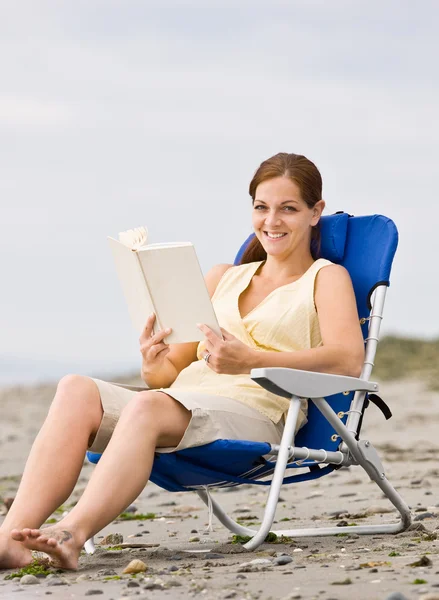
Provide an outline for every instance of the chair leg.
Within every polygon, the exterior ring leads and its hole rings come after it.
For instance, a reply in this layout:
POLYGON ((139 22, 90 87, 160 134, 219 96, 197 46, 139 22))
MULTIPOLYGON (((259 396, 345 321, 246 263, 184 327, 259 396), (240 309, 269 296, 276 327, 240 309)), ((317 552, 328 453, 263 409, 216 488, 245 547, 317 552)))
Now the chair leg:
MULTIPOLYGON (((315 401, 318 407, 328 420, 346 444, 355 460, 376 483, 400 514, 400 520, 395 523, 342 527, 319 527, 283 530, 271 530, 275 535, 293 537, 308 537, 336 535, 342 533, 373 534, 398 533, 407 529, 411 523, 411 516, 410 509, 385 476, 377 455, 375 460, 373 447, 367 442, 359 443, 352 434, 340 420, 327 402, 323 398, 315 401), (364 446, 369 448, 369 458, 364 450, 364 446)), ((293 439, 300 401, 297 408, 297 415, 293 414, 294 398, 287 419, 267 502, 263 521, 258 532, 238 524, 226 514, 214 499, 212 499, 213 511, 221 523, 236 534, 254 536, 251 540, 244 545, 245 549, 252 550, 256 548, 263 542, 271 527, 288 458, 288 445, 293 445, 293 439)), ((206 504, 208 504, 206 492, 199 490, 198 494, 206 504)))
MULTIPOLYGON (((301 404, 299 397, 293 397, 289 408, 273 476, 268 496, 263 519, 258 531, 240 525, 226 514, 215 500, 212 499, 213 512, 223 525, 233 532, 239 535, 249 535, 253 537, 243 546, 248 550, 254 550, 263 542, 270 531, 274 518, 281 487, 289 457, 289 447, 294 445, 295 430, 301 404)), ((204 502, 208 505, 207 495, 204 490, 198 490, 197 493, 204 502)))

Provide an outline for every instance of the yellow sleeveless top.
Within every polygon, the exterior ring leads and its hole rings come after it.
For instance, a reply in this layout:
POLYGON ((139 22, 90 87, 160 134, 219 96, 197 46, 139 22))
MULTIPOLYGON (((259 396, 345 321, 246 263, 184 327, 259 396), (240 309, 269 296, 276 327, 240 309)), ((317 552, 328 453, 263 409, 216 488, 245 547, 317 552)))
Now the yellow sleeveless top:
MULTIPOLYGON (((318 347, 322 342, 316 309, 314 302, 314 287, 316 275, 320 269, 333 263, 324 259, 318 259, 298 280, 275 289, 242 319, 238 305, 239 296, 249 285, 253 276, 263 261, 255 262, 232 267, 226 271, 218 284, 212 301, 220 326, 249 346, 260 351, 290 352, 318 347)), ((205 348, 204 341, 198 345, 197 354, 198 360, 182 370, 170 388, 178 388, 228 397, 239 401, 259 411, 277 424, 289 407, 289 401, 264 389, 251 379, 250 374, 229 375, 215 373, 202 359, 205 348)))

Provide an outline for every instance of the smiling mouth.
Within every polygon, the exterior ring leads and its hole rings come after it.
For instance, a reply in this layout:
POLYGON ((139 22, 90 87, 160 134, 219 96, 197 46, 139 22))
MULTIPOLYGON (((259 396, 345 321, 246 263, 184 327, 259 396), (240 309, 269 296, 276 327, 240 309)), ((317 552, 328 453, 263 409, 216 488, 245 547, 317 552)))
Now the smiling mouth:
POLYGON ((268 239, 273 240, 281 239, 287 235, 286 233, 272 233, 265 231, 263 231, 263 233, 268 239))

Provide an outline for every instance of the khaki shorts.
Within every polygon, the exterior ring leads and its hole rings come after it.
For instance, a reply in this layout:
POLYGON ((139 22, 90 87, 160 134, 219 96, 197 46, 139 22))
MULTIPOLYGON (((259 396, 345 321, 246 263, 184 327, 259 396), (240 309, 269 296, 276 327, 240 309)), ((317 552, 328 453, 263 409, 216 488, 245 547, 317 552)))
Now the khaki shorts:
MULTIPOLYGON (((283 419, 275 425, 270 419, 258 411, 236 400, 225 397, 175 389, 166 388, 166 393, 179 402, 192 413, 190 422, 178 446, 171 448, 157 448, 156 452, 166 453, 190 447, 203 445, 219 439, 228 439, 267 442, 271 444, 280 444, 284 426, 283 419)), ((92 378, 98 388, 104 413, 100 427, 90 448, 91 452, 102 453, 109 442, 122 410, 139 390, 92 378)))

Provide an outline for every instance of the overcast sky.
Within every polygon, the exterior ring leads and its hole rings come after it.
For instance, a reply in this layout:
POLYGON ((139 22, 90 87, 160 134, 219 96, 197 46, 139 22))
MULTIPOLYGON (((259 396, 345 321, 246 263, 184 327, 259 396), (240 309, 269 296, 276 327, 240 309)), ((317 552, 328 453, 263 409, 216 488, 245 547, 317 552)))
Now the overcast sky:
POLYGON ((1 290, 0 332, 0 382, 57 376, 66 371, 97 372, 121 371, 139 365, 138 334, 132 329, 105 237, 145 223, 154 242, 193 241, 204 272, 217 262, 231 262, 240 244, 251 230, 248 184, 260 161, 280 151, 303 153, 321 169, 328 213, 341 210, 356 214, 382 213, 394 219, 401 234, 388 296, 383 332, 432 337, 439 335, 438 233, 439 209, 437 182, 439 158, 438 1, 320 0, 156 0, 0 0, 0 187, 1 217, 0 256, 1 290))

